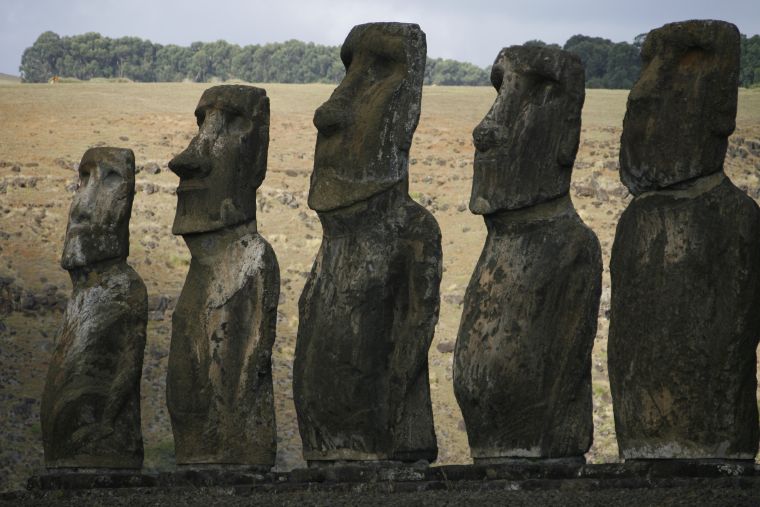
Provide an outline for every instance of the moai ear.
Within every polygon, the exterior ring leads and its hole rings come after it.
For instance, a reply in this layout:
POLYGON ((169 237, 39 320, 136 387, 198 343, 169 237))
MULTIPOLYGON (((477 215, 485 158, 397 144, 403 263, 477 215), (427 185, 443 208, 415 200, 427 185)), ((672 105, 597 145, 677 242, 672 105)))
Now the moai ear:
POLYGON ((560 166, 569 170, 572 169, 577 153, 580 137, 580 129, 575 127, 573 124, 573 119, 569 118, 566 122, 567 125, 561 137, 557 157, 557 161, 560 166))

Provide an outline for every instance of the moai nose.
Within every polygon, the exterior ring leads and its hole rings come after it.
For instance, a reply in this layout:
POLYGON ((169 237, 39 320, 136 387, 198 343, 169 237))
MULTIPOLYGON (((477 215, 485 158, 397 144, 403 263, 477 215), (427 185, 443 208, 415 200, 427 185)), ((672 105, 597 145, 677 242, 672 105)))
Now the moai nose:
POLYGON ((484 119, 473 131, 473 138, 476 150, 481 152, 485 152, 496 146, 498 143, 498 134, 499 126, 489 119, 484 119))
POLYGON ((321 134, 329 136, 345 127, 348 122, 349 115, 347 103, 342 98, 334 96, 319 107, 315 112, 313 122, 315 126, 321 134))
POLYGON ((174 157, 168 164, 169 169, 182 178, 192 178, 201 177, 206 174, 204 160, 200 149, 200 142, 197 136, 192 140, 190 144, 185 150, 174 157))

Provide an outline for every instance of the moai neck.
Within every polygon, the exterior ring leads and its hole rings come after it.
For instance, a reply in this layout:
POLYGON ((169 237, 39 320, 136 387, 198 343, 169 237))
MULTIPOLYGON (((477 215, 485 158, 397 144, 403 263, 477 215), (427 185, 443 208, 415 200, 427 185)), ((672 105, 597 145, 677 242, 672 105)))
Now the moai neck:
POLYGON ((255 219, 251 221, 220 229, 208 232, 182 235, 191 253, 193 260, 205 265, 215 264, 219 259, 219 254, 225 250, 233 241, 245 235, 250 235, 257 234, 257 223, 255 219))
POLYGON ((548 220, 564 216, 575 216, 576 212, 568 193, 559 197, 535 205, 513 210, 503 210, 483 216, 489 233, 497 233, 510 230, 511 228, 529 223, 548 220))
POLYGON ((673 185, 659 189, 653 189, 642 192, 639 197, 645 197, 655 195, 671 195, 675 197, 686 198, 692 198, 711 190, 721 184, 726 180, 726 174, 721 170, 706 176, 699 176, 695 178, 673 184, 673 185))
POLYGON ((404 200, 408 200, 408 182, 403 180, 390 188, 365 200, 343 208, 318 213, 323 229, 323 235, 328 238, 354 234, 367 230, 379 230, 387 227, 389 223, 388 215, 392 214, 404 200))

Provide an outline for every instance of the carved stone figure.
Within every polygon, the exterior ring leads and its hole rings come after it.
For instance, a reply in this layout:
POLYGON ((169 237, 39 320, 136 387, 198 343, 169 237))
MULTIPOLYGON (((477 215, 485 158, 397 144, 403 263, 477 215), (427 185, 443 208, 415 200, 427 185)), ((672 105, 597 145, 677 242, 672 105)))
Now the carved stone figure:
POLYGON ((328 101, 317 109, 314 119, 318 134, 308 205, 317 211, 323 227, 323 241, 298 305, 300 318, 295 355, 293 389, 305 459, 312 465, 344 461, 434 461, 437 451, 429 389, 427 355, 438 317, 441 264, 440 230, 433 216, 408 196, 408 154, 419 117, 426 51, 425 35, 416 24, 374 23, 353 27, 340 52, 347 74, 328 101))
POLYGON ((173 315, 167 382, 167 403, 173 428, 177 463, 183 465, 238 465, 269 469, 275 462, 276 436, 271 363, 271 352, 275 338, 276 316, 279 293, 279 268, 273 249, 256 231, 256 190, 265 178, 269 135, 269 102, 265 90, 249 86, 226 85, 209 88, 203 94, 196 109, 199 131, 186 150, 170 161, 169 168, 181 178, 177 192, 178 202, 172 233, 182 235, 192 255, 188 274, 173 315))
POLYGON ((146 287, 140 277, 126 262, 129 248, 129 225, 135 185, 135 160, 132 150, 116 148, 92 148, 84 154, 79 167, 79 185, 72 202, 61 264, 70 274, 74 290, 63 315, 63 322, 55 340, 55 349, 50 363, 42 399, 41 416, 45 461, 47 468, 141 468, 143 459, 143 448, 140 413, 140 382, 145 344, 148 307, 146 287))
POLYGON ((691 21, 666 25, 649 33, 642 49, 643 69, 630 94, 621 139, 620 178, 635 196, 619 220, 611 260, 612 299, 608 356, 617 437, 621 456, 626 459, 753 459, 758 449, 758 412, 756 398, 756 350, 760 330, 760 212, 755 202, 732 184, 722 172, 728 137, 734 129, 737 101, 740 37, 735 25, 717 21, 691 21))
POLYGON ((527 458, 548 458, 582 460, 592 441, 591 352, 596 331, 601 285, 601 250, 596 236, 579 218, 568 195, 571 173, 579 142, 584 91, 584 69, 578 57, 559 49, 517 46, 502 49, 492 68, 491 80, 498 93, 495 103, 473 133, 476 150, 470 210, 484 216, 489 235, 465 294, 463 313, 454 353, 454 390, 465 421, 471 454, 477 464, 527 458))

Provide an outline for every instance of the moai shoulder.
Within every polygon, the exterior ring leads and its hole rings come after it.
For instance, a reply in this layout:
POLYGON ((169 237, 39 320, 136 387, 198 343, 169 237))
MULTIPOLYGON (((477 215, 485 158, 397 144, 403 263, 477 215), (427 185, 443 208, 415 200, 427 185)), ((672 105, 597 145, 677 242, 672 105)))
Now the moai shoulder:
POLYGON ((527 458, 581 460, 590 446, 593 430, 591 396, 591 351, 596 330, 601 284, 601 250, 596 236, 579 218, 568 195, 571 173, 579 142, 584 89, 584 70, 579 58, 567 52, 549 48, 518 46, 502 49, 492 68, 492 82, 498 93, 492 108, 473 132, 476 150, 470 210, 484 217, 489 234, 465 295, 463 313, 454 354, 454 388, 465 422, 472 455, 477 464, 527 458))
POLYGON ((722 171, 728 136, 734 131, 739 63, 739 33, 734 25, 719 21, 691 21, 668 24, 649 33, 642 49, 643 69, 630 93, 621 142, 621 179, 635 196, 618 223, 610 264, 612 288, 608 360, 620 456, 626 459, 753 459, 758 447, 758 418, 756 396, 756 350, 760 329, 760 231, 760 210, 755 202, 732 184, 722 171))
POLYGON ((61 264, 71 275, 73 291, 63 317, 63 322, 57 336, 43 394, 41 413, 46 466, 53 468, 140 468, 143 460, 143 447, 140 423, 140 382, 146 337, 147 311, 147 292, 141 278, 126 262, 129 246, 129 226, 135 183, 134 155, 131 150, 115 148, 92 148, 85 153, 79 167, 79 184, 72 202, 61 264))
POLYGON ((177 192, 178 201, 173 233, 183 235, 192 255, 189 272, 173 315, 167 384, 167 403, 172 422, 177 462, 184 465, 245 465, 268 469, 275 463, 276 435, 271 365, 271 353, 275 337, 277 305, 279 298, 279 268, 273 249, 256 230, 256 191, 265 177, 269 135, 269 101, 264 89, 239 85, 209 87, 203 94, 195 111, 199 130, 186 149, 169 162, 169 168, 181 178, 177 192))
POLYGON ((323 242, 299 302, 299 326, 294 365, 294 397, 305 456, 310 465, 350 461, 433 461, 437 454, 428 381, 427 354, 438 317, 441 264, 440 230, 433 216, 408 196, 408 156, 419 117, 426 52, 425 35, 416 24, 372 23, 353 27, 340 51, 347 73, 328 101, 315 111, 314 123, 318 132, 308 205, 318 212, 323 228, 323 242))

